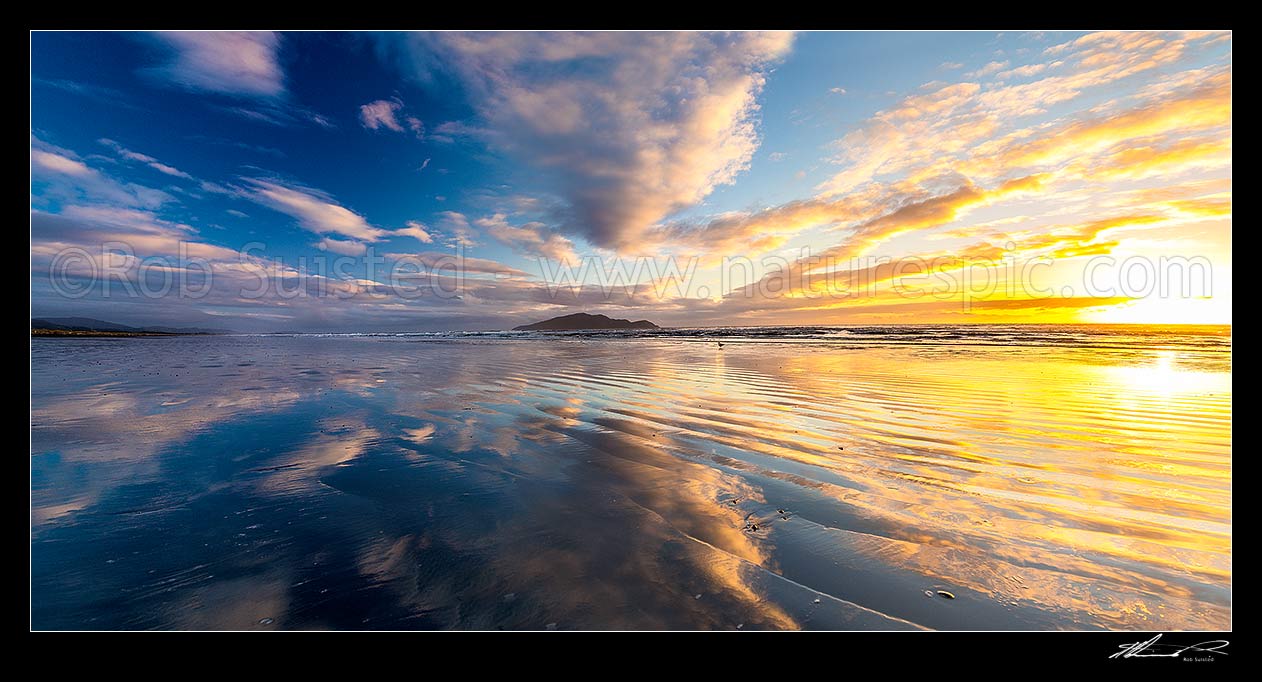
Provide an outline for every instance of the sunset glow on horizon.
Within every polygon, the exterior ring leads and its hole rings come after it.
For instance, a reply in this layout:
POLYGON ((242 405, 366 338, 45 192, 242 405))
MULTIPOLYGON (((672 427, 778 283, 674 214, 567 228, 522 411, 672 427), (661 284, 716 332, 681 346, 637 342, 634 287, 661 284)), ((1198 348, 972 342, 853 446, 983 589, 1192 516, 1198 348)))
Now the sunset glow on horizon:
POLYGON ((255 331, 382 331, 494 329, 581 311, 675 326, 945 323, 1231 324, 1232 114, 1231 32, 664 33, 33 33, 32 39, 31 236, 32 314, 255 331), (402 287, 439 287, 451 295, 406 295, 402 287), (459 277, 436 265, 456 255, 459 277))

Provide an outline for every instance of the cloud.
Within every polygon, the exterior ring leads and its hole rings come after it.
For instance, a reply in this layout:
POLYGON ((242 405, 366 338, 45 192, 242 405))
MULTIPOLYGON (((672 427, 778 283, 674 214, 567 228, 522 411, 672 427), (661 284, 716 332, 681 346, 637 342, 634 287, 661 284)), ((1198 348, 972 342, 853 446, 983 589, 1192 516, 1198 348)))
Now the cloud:
POLYGON ((378 100, 367 104, 361 105, 359 117, 362 125, 367 129, 373 130, 386 129, 397 132, 403 132, 408 129, 419 138, 424 136, 425 129, 421 120, 410 115, 399 116, 404 109, 403 101, 395 97, 389 100, 378 100))
POLYGON ((284 77, 279 61, 280 35, 270 32, 223 31, 167 31, 152 34, 169 52, 167 64, 145 70, 150 74, 172 84, 192 90, 247 97, 275 98, 285 94, 284 77))
MULTIPOLYGON (((256 287, 261 274, 273 282, 273 292, 281 279, 291 280, 302 273, 295 268, 200 240, 193 227, 164 219, 151 211, 102 206, 65 206, 60 216, 33 210, 31 217, 31 271, 32 299, 46 305, 66 304, 55 291, 50 291, 50 262, 64 249, 73 247, 99 255, 105 243, 118 245, 108 262, 117 274, 107 278, 90 262, 75 263, 63 275, 101 291, 108 288, 121 294, 111 299, 99 298, 91 303, 98 316, 112 318, 113 311, 142 307, 141 316, 167 323, 212 309, 223 310, 236 309, 239 315, 233 322, 287 317, 271 306, 274 301, 245 295, 256 287), (206 273, 200 265, 189 265, 188 259, 202 259, 213 269, 214 277, 206 281, 211 291, 194 299, 174 295, 158 297, 127 295, 142 279, 141 262, 150 274, 165 272, 172 277, 184 269, 195 282, 206 273)), ((308 284, 320 284, 318 280, 308 278, 308 284)))
POLYGON ((360 256, 366 253, 367 247, 364 243, 359 241, 334 239, 326 237, 315 243, 315 246, 320 249, 347 256, 360 256))
POLYGON ((380 100, 360 106, 360 121, 365 128, 376 130, 383 127, 398 132, 403 132, 403 128, 396 119, 395 114, 402 106, 401 102, 394 100, 380 100))
POLYGON ((255 153, 281 158, 285 158, 286 154, 281 150, 276 148, 263 145, 259 145, 243 141, 201 134, 187 135, 187 139, 213 145, 233 147, 255 153))
POLYGON ((843 95, 847 94, 847 89, 840 87, 834 87, 829 90, 830 93, 839 95, 843 95))
POLYGON ((955 220, 966 211, 1016 194, 1037 191, 1044 180, 1043 176, 1034 175, 1008 181, 988 191, 967 182, 947 192, 936 194, 880 186, 838 197, 820 196, 748 212, 730 212, 700 224, 678 223, 667 225, 650 233, 650 239, 662 244, 697 248, 706 252, 755 254, 767 252, 781 246, 793 235, 812 228, 824 227, 848 231, 848 237, 828 250, 830 256, 866 248, 903 233, 942 226, 955 220))
POLYGON ((488 233, 492 238, 524 255, 543 257, 558 261, 578 262, 578 258, 574 251, 572 242, 564 237, 551 231, 543 223, 533 222, 518 226, 509 225, 505 214, 494 214, 493 216, 476 220, 474 224, 488 233))
POLYGON ((239 265, 238 251, 196 240, 196 229, 188 225, 166 220, 147 210, 97 206, 68 206, 59 216, 36 211, 32 213, 32 272, 37 272, 41 263, 61 249, 68 246, 79 246, 90 252, 100 253, 102 244, 109 242, 124 244, 132 250, 135 259, 151 255, 172 256, 183 253, 186 257, 205 258, 239 265))
POLYGON ((451 253, 428 251, 414 254, 398 253, 387 253, 383 256, 392 261, 418 264, 428 270, 437 270, 441 273, 451 268, 453 263, 458 263, 462 271, 467 274, 486 274, 504 277, 515 277, 519 278, 530 277, 529 273, 494 260, 472 257, 463 255, 458 258, 451 253))
POLYGON ((422 243, 433 243, 433 237, 427 230, 423 224, 417 221, 408 221, 405 227, 394 231, 395 235, 407 236, 415 239, 422 243))
POLYGON ((107 138, 98 139, 99 143, 112 149, 120 158, 144 164, 164 174, 175 177, 192 180, 193 176, 169 165, 165 164, 150 156, 127 149, 117 142, 107 138))
MULTIPOLYGON (((191 203, 212 193, 243 198, 292 216, 309 233, 307 244, 334 254, 362 255, 371 243, 391 239, 391 260, 418 258, 422 264, 451 260, 442 249, 494 241, 524 256, 573 259, 576 246, 610 248, 619 254, 797 256, 807 243, 814 257, 842 259, 863 254, 986 260, 1047 256, 1081 269, 1083 256, 1187 245, 1229 248, 1231 210, 1231 79, 1229 54, 1191 52, 1222 38, 1173 32, 1107 33, 1076 38, 1036 63, 1021 64, 1047 44, 969 74, 942 74, 857 123, 845 122, 848 133, 828 150, 832 178, 800 149, 763 150, 771 163, 790 151, 795 166, 827 178, 810 197, 760 207, 758 192, 725 194, 723 202, 749 208, 704 214, 705 197, 748 165, 759 145, 757 100, 764 76, 785 48, 754 49, 749 35, 642 34, 647 48, 604 34, 395 36, 432 60, 424 69, 445 69, 464 85, 475 115, 425 130, 396 97, 368 103, 386 110, 359 119, 367 130, 486 146, 519 173, 462 192, 469 215, 449 211, 384 229, 327 193, 259 170, 224 184, 192 180, 176 212, 161 209, 176 197, 119 179, 151 176, 130 164, 143 164, 168 177, 186 177, 181 170, 107 139, 113 157, 77 153, 31 139, 32 262, 47 271, 47 256, 55 247, 121 237, 137 246, 137 255, 167 252, 183 240, 230 269, 238 254, 198 240, 189 215, 223 216, 224 207, 191 203), (432 249, 408 256, 409 247, 432 249)), ((694 322, 759 323, 964 319, 949 300, 921 308, 889 296, 890 267, 820 268, 805 260, 789 261, 788 275, 807 273, 857 285, 881 282, 873 297, 835 302, 791 295, 773 298, 741 286, 716 300, 679 299, 647 289, 610 300, 589 289, 557 297, 529 273, 494 261, 465 257, 466 272, 475 275, 460 300, 409 301, 360 297, 351 302, 208 299, 217 310, 251 310, 289 329, 326 323, 364 330, 382 320, 407 326, 417 319, 459 321, 566 307, 619 306, 618 316, 694 322)), ((310 121, 281 96, 205 100, 253 120, 281 125, 310 121)), ((1017 302, 976 303, 993 321, 1027 314, 1071 317, 1077 304, 1017 302)), ((382 286, 362 280, 329 284, 335 287, 382 286)), ((766 281, 767 267, 757 264, 749 279, 766 281)))
POLYGON ((965 74, 966 78, 982 78, 1000 72, 1009 66, 1009 61, 993 61, 988 63, 979 69, 965 74))
POLYGON ((141 73, 160 82, 196 92, 224 95, 234 99, 227 101, 220 100, 209 103, 213 109, 254 122, 280 127, 312 126, 327 130, 338 127, 332 120, 291 100, 285 86, 284 72, 280 62, 280 52, 283 42, 279 34, 267 32, 215 31, 174 31, 142 34, 144 42, 159 44, 167 59, 163 65, 142 69, 141 73))
POLYGON ((77 177, 90 177, 95 175, 95 171, 79 160, 71 158, 52 152, 36 149, 31 149, 31 161, 33 165, 52 172, 77 177))
POLYGON ((1052 297, 1046 298, 1011 299, 992 299, 973 302, 973 306, 984 309, 1017 310, 1029 310, 1033 309, 1050 310, 1110 306, 1126 303, 1136 300, 1128 297, 1071 297, 1065 298, 1052 297))
POLYGON ((1156 136, 1175 135, 1183 138, 1191 133, 1230 126, 1232 102, 1230 72, 1224 71, 1208 77, 1191 89, 1178 93, 1168 93, 1128 110, 1110 112, 1070 122, 1058 127, 1053 134, 1043 134, 1031 139, 1017 138, 996 152, 988 161, 991 165, 1007 167, 1018 166, 1023 167, 1056 164, 1071 160, 1081 165, 1085 157, 1112 150, 1119 145, 1156 136))
POLYGON ((956 251, 955 255, 962 259, 997 261, 1007 256, 1026 260, 1037 255, 1061 259, 1110 254, 1121 242, 1107 237, 1121 231, 1146 230, 1170 224, 1173 217, 1156 212, 1118 215, 1078 224, 1048 225, 1030 231, 996 234, 993 238, 966 246, 956 251))
POLYGON ((30 155, 32 181, 42 185, 38 193, 33 193, 32 203, 54 197, 62 201, 101 203, 134 207, 154 208, 174 199, 171 195, 160 190, 133 183, 116 180, 87 165, 77 154, 72 151, 51 145, 32 136, 30 155))
POLYGON ((318 234, 335 234, 366 241, 375 241, 388 235, 387 231, 370 225, 364 217, 342 206, 325 193, 302 186, 285 184, 276 180, 246 178, 245 182, 249 187, 242 195, 260 204, 294 217, 303 228, 318 234))
POLYGON ((127 94, 119 90, 94 84, 62 79, 50 79, 31 76, 31 86, 42 86, 81 96, 127 109, 138 109, 137 105, 132 102, 127 94))
POLYGON ((996 74, 996 80, 1006 80, 1012 78, 1027 78, 1041 73, 1049 68, 1054 68, 1060 65, 1059 63, 1051 63, 1041 62, 1021 66, 996 74))
MULTIPOLYGON (((1047 112, 1051 107, 1071 101, 1090 91, 1102 91, 1111 84, 1172 63, 1183 55, 1192 41, 1205 39, 1178 33, 1127 33, 1105 32, 1064 44, 1035 81, 1016 83, 1002 82, 1003 73, 989 81, 929 84, 888 109, 878 112, 834 144, 838 151, 833 161, 843 167, 832 177, 819 185, 819 191, 831 194, 849 192, 863 184, 912 171, 926 177, 951 172, 992 177, 1013 172, 1013 168, 1001 161, 985 162, 997 158, 1000 146, 1020 147, 1036 137, 1044 147, 1071 150, 1076 148, 1036 126, 1021 128, 1028 117, 1047 112)), ((1187 91, 1199 84, 1172 77, 1163 77, 1164 91, 1138 94, 1156 108, 1175 91, 1187 91)), ((1089 125, 1080 116, 1061 124, 1068 129, 1089 125)), ((1114 119, 1116 114, 1098 109, 1097 118, 1114 119)), ((1125 98, 1117 97, 1100 106, 1106 109, 1125 98)), ((969 76, 978 76, 997 67, 989 66, 969 76)), ((1035 150, 1026 159, 1033 162, 1035 150)), ((1201 73, 1202 81, 1212 75, 1201 73)))
MULTIPOLYGON (((758 145, 756 114, 767 67, 788 52, 793 37, 785 33, 680 33, 450 33, 411 35, 401 38, 421 73, 431 73, 435 56, 467 86, 480 120, 477 128, 487 142, 534 169, 533 177, 568 203, 558 227, 598 246, 616 249, 633 245, 645 230, 675 211, 695 205, 719 185, 731 183, 746 166, 758 145)), ((440 125, 439 134, 454 134, 440 125)))
POLYGON ((475 236, 473 228, 465 215, 456 211, 443 211, 436 214, 439 221, 441 232, 450 236, 448 244, 452 246, 472 247, 480 245, 475 236))
MULTIPOLYGON (((88 313, 58 293, 50 276, 52 260, 69 247, 97 255, 105 243, 115 243, 108 263, 122 277, 101 278, 101 270, 88 262, 72 261, 59 275, 97 292, 112 291, 118 295, 91 301, 91 314, 112 319, 143 319, 170 324, 214 312, 219 325, 242 329, 362 329, 366 325, 388 324, 400 329, 496 326, 491 320, 521 306, 535 305, 547 296, 541 285, 528 303, 506 294, 496 301, 494 292, 486 289, 485 305, 467 305, 465 300, 402 296, 379 281, 335 278, 202 240, 196 228, 137 205, 125 185, 90 166, 71 151, 54 147, 32 137, 32 153, 31 274, 32 304, 44 310, 73 315, 88 313), (208 293, 193 300, 178 296, 138 297, 129 293, 161 273, 200 282, 204 272, 200 265, 189 265, 188 258, 205 260, 215 273, 208 293), (40 211, 35 204, 56 193, 56 214, 40 211), (250 293, 258 291, 260 276, 268 285, 261 296, 250 293)), ((245 179, 228 191, 295 216, 301 224, 315 231, 329 230, 313 246, 338 255, 360 256, 367 251, 366 239, 339 234, 345 232, 371 237, 375 228, 364 231, 367 222, 319 191, 274 179, 245 179)), ((505 282, 528 277, 526 273, 494 261, 465 257, 462 264, 471 282, 486 274, 505 282)), ((436 218, 446 234, 471 233, 473 229, 462 215, 449 212, 436 218)), ((439 254, 421 255, 421 260, 436 260, 439 254)))
POLYGON ((276 100, 259 100, 248 106, 216 106, 215 108, 235 116, 251 121, 279 127, 312 126, 328 130, 336 129, 336 123, 323 115, 306 108, 287 102, 276 100))

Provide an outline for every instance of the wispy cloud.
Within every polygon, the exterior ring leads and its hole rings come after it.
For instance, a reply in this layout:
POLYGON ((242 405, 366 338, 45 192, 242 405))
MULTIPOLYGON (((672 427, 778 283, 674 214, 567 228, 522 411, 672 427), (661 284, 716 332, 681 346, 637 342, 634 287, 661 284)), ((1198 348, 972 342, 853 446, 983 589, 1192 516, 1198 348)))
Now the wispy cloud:
POLYGON ((422 243, 428 244, 433 242, 433 237, 422 223, 415 221, 408 221, 405 227, 394 231, 394 235, 404 236, 413 238, 422 243))
POLYGON ((117 142, 107 138, 101 138, 98 142, 114 151, 120 158, 144 164, 157 171, 170 176, 192 180, 193 176, 169 165, 163 163, 152 157, 126 148, 117 142))
POLYGON ((367 245, 363 242, 352 240, 344 240, 325 237, 314 244, 321 250, 328 251, 342 255, 349 256, 360 256, 366 253, 367 249, 367 245))
POLYGON ((39 149, 31 149, 31 156, 32 165, 45 171, 76 177, 90 177, 95 175, 95 171, 79 160, 51 151, 39 149))
POLYGON ((136 110, 137 106, 128 95, 117 89, 68 79, 50 79, 32 76, 31 81, 32 86, 42 86, 78 95, 125 108, 136 110))
POLYGON ((283 40, 279 33, 254 31, 170 31, 139 35, 146 42, 160 46, 165 58, 163 64, 142 68, 142 74, 160 83, 195 92, 223 96, 209 105, 216 110, 255 122, 278 127, 308 126, 331 130, 337 127, 333 120, 294 101, 286 87, 284 70, 280 58, 283 40))
POLYGON ((387 235, 387 231, 370 225, 363 216, 339 204, 326 193, 310 188, 270 179, 248 178, 243 180, 247 187, 242 196, 295 218, 300 226, 309 231, 319 234, 333 234, 365 241, 375 241, 387 235))
POLYGON ((574 262, 578 260, 571 241, 549 229, 543 223, 532 222, 521 225, 510 225, 505 214, 496 214, 474 221, 475 225, 484 230, 494 239, 512 248, 523 255, 544 257, 558 261, 567 261, 574 262))
POLYGON ((399 98, 393 98, 389 100, 379 100, 360 106, 359 118, 363 127, 370 130, 387 129, 396 132, 410 131, 419 138, 424 135, 425 129, 422 121, 414 116, 403 113, 405 106, 399 98))
MULTIPOLYGON (((482 258, 471 257, 466 255, 459 259, 462 272, 466 274, 491 275, 506 277, 524 278, 529 277, 529 273, 494 260, 482 258)), ((438 269, 445 265, 449 267, 453 260, 453 254, 433 251, 415 253, 387 253, 383 256, 392 261, 410 261, 431 269, 438 269)))
POLYGON ((330 118, 306 108, 282 101, 261 100, 247 105, 215 106, 216 109, 240 118, 263 124, 279 127, 314 127, 330 130, 336 129, 336 125, 330 118))
POLYGON ((125 206, 154 208, 173 200, 172 196, 161 190, 138 184, 115 179, 90 166, 75 152, 49 144, 32 136, 30 156, 32 180, 47 184, 46 193, 48 197, 79 202, 104 203, 125 206))
POLYGON ((974 71, 965 74, 966 78, 979 79, 997 73, 1005 69, 1009 66, 1010 62, 1006 61, 993 61, 986 64, 982 67, 974 71))
POLYGON ((159 43, 167 48, 167 60, 163 65, 149 68, 146 72, 170 84, 193 90, 249 97, 279 97, 285 93, 284 74, 279 62, 280 35, 270 32, 218 31, 168 31, 153 34, 159 43))

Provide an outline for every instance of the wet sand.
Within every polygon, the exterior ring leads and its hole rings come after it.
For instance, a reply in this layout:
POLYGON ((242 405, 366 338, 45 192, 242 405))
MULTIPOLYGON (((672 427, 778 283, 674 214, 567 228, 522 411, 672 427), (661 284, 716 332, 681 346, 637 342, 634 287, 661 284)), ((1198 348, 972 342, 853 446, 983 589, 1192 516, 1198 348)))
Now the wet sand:
POLYGON ((1010 329, 1002 333, 828 335, 724 337, 722 343, 685 335, 640 337, 219 337, 32 339, 32 623, 35 628, 394 629, 1218 629, 1230 627, 1231 479, 1229 329, 1193 334, 1120 331, 1089 336, 1010 329))

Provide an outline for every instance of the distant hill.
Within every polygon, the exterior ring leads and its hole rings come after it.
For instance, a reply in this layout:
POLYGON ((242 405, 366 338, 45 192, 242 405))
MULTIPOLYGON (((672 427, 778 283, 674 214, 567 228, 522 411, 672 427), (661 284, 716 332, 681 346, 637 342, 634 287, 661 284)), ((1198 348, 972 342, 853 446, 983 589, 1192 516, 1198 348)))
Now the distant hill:
POLYGON ((586 330, 624 329, 659 329, 659 326, 647 320, 631 321, 624 319, 616 319, 598 314, 577 313, 549 319, 536 323, 514 327, 512 331, 563 331, 586 330))
POLYGON ((67 317, 63 318, 31 318, 31 330, 48 330, 58 332, 74 332, 83 333, 106 332, 116 334, 216 334, 227 333, 228 330, 211 328, 158 326, 134 327, 90 318, 76 317, 67 317))

